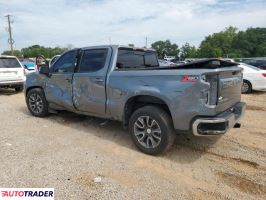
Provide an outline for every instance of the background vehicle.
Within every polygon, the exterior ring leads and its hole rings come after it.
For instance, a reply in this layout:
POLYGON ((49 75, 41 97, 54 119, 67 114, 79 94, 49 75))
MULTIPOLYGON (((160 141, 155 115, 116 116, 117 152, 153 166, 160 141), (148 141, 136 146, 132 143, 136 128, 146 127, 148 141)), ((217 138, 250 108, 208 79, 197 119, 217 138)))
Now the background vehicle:
POLYGON ((22 65, 19 61, 15 56, 8 56, 0 55, 0 87, 9 88, 15 88, 16 91, 21 91, 23 90, 23 86, 25 79, 25 73, 24 69, 22 65))
POLYGON ((29 73, 36 71, 36 66, 34 61, 28 60, 24 60, 22 61, 21 62, 21 63, 23 66, 25 70, 26 74, 29 73))
POLYGON ((246 59, 241 59, 239 60, 238 58, 238 62, 245 63, 249 65, 256 66, 254 67, 265 66, 266 64, 266 59, 264 58, 248 58, 246 59))
POLYGON ((266 64, 258 66, 258 68, 263 69, 261 70, 266 70, 266 64))
POLYGON ((51 58, 49 65, 51 66, 60 56, 61 55, 55 55, 55 56, 51 58))
POLYGON ((110 46, 96 46, 70 50, 59 57, 51 67, 47 66, 40 67, 39 73, 28 74, 25 86, 25 92, 28 109, 34 116, 43 117, 49 113, 59 110, 66 110, 81 114, 121 121, 128 128, 134 143, 142 152, 155 155, 166 150, 173 144, 176 130, 180 132, 192 133, 196 136, 218 135, 226 133, 232 127, 239 127, 240 119, 245 109, 245 104, 241 102, 242 69, 236 66, 239 64, 214 59, 204 60, 174 67, 159 67, 157 55, 154 50, 139 49, 112 45, 110 46))
POLYGON ((243 63, 240 63, 239 67, 243 68, 243 78, 242 93, 251 93, 253 89, 254 90, 261 91, 266 91, 266 70, 263 70, 259 68, 243 63))
POLYGON ((170 61, 164 60, 158 60, 160 68, 161 67, 174 66, 176 66, 176 64, 170 61))

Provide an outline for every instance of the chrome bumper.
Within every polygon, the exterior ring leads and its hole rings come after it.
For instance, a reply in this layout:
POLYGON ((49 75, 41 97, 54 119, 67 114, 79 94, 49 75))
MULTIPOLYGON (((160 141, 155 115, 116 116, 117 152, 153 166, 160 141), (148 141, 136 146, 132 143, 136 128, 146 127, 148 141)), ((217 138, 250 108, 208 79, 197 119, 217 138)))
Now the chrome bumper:
POLYGON ((224 112, 214 117, 201 118, 197 118, 193 123, 192 125, 192 129, 193 135, 197 136, 201 136, 218 135, 224 134, 230 129, 236 125, 239 127, 240 125, 240 121, 244 114, 246 109, 246 104, 242 102, 240 102, 224 112))

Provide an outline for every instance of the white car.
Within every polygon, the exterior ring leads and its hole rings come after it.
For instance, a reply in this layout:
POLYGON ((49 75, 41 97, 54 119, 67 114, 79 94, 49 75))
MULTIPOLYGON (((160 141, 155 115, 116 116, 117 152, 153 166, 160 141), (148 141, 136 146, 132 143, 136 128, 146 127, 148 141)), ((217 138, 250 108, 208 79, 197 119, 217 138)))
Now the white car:
POLYGON ((243 78, 242 93, 250 93, 253 91, 251 90, 260 91, 266 91, 266 70, 263 70, 259 68, 243 63, 240 63, 239 67, 243 68, 243 78))
POLYGON ((7 88, 13 88, 18 92, 23 90, 23 86, 26 78, 25 77, 25 72, 24 68, 17 58, 14 56, 8 56, 0 55, 0 87, 7 88))
POLYGON ((176 64, 170 61, 164 60, 158 60, 160 68, 161 67, 165 67, 172 66, 170 67, 176 66, 176 64))

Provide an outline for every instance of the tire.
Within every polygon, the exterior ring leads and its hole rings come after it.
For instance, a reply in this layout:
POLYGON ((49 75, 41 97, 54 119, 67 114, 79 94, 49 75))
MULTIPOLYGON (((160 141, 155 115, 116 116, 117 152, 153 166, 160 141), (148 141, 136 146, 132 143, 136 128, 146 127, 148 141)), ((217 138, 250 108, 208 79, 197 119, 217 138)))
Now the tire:
POLYGON ((15 89, 16 92, 20 92, 23 91, 23 86, 16 86, 15 89))
POLYGON ((133 143, 137 146, 139 150, 146 154, 152 155, 156 155, 162 153, 166 151, 171 147, 174 142, 176 134, 175 134, 173 126, 171 117, 167 112, 160 108, 153 106, 144 106, 144 107, 137 109, 132 115, 129 122, 129 129, 133 143))
POLYGON ((36 116, 37 117, 43 117, 47 116, 49 112, 48 111, 48 103, 46 100, 45 95, 42 89, 38 88, 33 88, 35 89, 31 89, 27 94, 26 98, 27 106, 32 115, 36 116))
POLYGON ((246 80, 243 80, 243 83, 241 88, 241 92, 244 94, 248 94, 252 92, 252 86, 250 82, 246 80))

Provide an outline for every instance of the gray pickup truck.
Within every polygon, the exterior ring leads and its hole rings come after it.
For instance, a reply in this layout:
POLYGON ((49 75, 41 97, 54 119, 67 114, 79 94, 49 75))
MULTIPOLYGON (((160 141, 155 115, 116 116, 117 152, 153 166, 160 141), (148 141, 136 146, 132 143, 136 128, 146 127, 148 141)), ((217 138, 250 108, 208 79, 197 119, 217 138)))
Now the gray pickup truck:
POLYGON ((215 59, 203 60, 175 67, 159 67, 156 51, 149 49, 141 49, 111 45, 109 46, 98 46, 75 49, 66 52, 58 58, 52 66, 45 65, 39 68, 39 72, 28 74, 25 84, 25 90, 26 102, 29 110, 34 116, 43 117, 61 110, 65 110, 81 114, 121 121, 124 126, 128 128, 134 143, 142 152, 153 155, 161 153, 169 148, 173 144, 176 132, 191 133, 197 136, 208 136, 225 134, 231 127, 240 127, 240 119, 244 113, 246 105, 241 100, 242 70, 234 63, 215 59))

